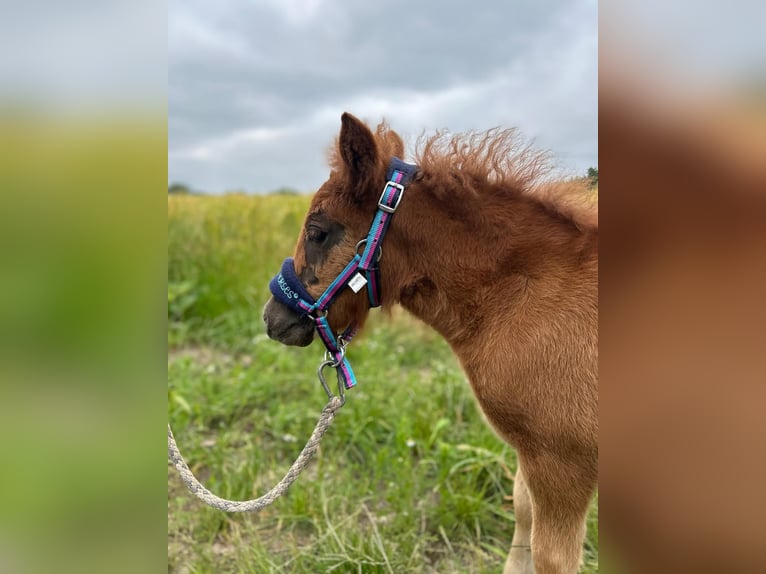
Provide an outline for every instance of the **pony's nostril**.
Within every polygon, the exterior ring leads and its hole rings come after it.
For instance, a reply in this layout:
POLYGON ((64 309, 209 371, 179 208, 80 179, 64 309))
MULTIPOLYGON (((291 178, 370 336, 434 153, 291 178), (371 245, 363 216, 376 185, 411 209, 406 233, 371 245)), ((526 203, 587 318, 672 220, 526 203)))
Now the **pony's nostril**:
POLYGON ((303 326, 303 325, 302 321, 298 320, 294 320, 286 324, 284 327, 285 330, 289 330, 303 326))

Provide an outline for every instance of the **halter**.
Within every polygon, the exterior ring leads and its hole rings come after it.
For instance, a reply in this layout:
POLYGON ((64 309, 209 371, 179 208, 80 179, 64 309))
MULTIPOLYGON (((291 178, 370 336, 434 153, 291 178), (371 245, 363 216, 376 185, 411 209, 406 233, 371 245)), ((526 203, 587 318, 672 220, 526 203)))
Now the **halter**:
POLYGON ((344 332, 337 336, 333 333, 327 320, 327 309, 347 285, 355 294, 366 286, 370 307, 380 307, 380 273, 378 264, 382 254, 381 245, 393 215, 396 211, 404 194, 405 187, 410 183, 418 168, 395 157, 389 163, 386 183, 378 202, 377 210, 366 238, 358 242, 354 257, 316 300, 307 292, 296 272, 292 258, 285 259, 279 274, 272 279, 269 286, 274 298, 302 316, 307 316, 313 320, 318 334, 327 349, 325 360, 319 367, 318 374, 321 382, 326 391, 331 394, 322 374, 323 367, 330 366, 337 369, 339 385, 349 389, 357 384, 356 377, 345 355, 345 347, 358 330, 355 322, 349 325, 344 332), (358 253, 363 245, 363 252, 358 253))

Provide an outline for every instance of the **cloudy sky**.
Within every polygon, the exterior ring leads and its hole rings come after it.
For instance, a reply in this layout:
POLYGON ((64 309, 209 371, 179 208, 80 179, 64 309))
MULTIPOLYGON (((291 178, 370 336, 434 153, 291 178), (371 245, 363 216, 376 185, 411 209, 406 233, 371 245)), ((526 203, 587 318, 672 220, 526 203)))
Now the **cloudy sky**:
POLYGON ((529 0, 466 3, 443 0, 376 0, 371 2, 339 0, 170 0, 168 18, 168 103, 169 125, 168 180, 213 193, 236 189, 261 193, 285 186, 311 192, 327 178, 326 151, 339 129, 341 112, 348 111, 374 124, 384 118, 412 145, 420 132, 446 128, 453 132, 515 126, 538 147, 551 150, 562 173, 581 174, 597 163, 597 2, 591 1, 529 0))

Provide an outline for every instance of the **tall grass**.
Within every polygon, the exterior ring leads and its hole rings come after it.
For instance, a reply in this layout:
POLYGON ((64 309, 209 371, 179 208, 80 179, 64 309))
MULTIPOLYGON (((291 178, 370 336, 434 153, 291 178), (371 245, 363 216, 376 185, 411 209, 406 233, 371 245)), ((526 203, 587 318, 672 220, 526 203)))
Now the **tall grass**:
MULTIPOLYGON (((446 344, 434 332, 401 312, 388 319, 372 318, 367 334, 353 343, 348 353, 360 381, 324 440, 315 461, 282 498, 258 515, 228 515, 205 507, 189 494, 169 467, 168 554, 170 572, 382 572, 501 572, 514 526, 510 500, 516 455, 485 424, 457 362, 446 344)), ((266 338, 260 312, 268 296, 268 281, 293 248, 309 201, 305 196, 234 197, 170 197, 168 201, 169 416, 181 449, 194 470, 216 494, 240 500, 260 495, 281 478, 304 444, 326 399, 313 374, 322 353, 317 343, 307 349, 287 348, 266 338)), ((594 503, 590 519, 585 573, 598 571, 597 511, 594 503)))
POLYGON ((268 282, 295 244, 309 201, 308 196, 259 196, 230 195, 222 197, 204 196, 168 196, 168 300, 171 346, 199 343, 243 350, 242 345, 261 332, 261 310, 268 297, 268 282))

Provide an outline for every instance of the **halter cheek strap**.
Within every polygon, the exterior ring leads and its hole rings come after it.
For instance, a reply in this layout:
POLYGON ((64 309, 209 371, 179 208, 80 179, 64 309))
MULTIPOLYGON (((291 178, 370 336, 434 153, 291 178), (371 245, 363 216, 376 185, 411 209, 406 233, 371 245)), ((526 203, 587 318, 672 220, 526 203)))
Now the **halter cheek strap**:
POLYGON ((404 194, 405 186, 409 184, 417 171, 417 166, 405 163, 397 158, 392 158, 387 175, 387 182, 378 201, 378 207, 365 243, 365 248, 358 267, 366 272, 368 296, 371 307, 377 307, 381 305, 380 292, 380 276, 378 263, 382 254, 381 245, 391 220, 399 205, 404 194))
POLYGON ((283 263, 280 273, 270 281, 270 290, 274 298, 298 314, 309 317, 314 321, 317 332, 332 359, 331 366, 336 367, 340 382, 347 388, 356 386, 356 378, 345 355, 345 347, 356 332, 356 325, 352 324, 339 336, 333 333, 326 318, 326 310, 347 285, 356 293, 366 286, 370 307, 376 307, 381 305, 379 263, 382 253, 381 245, 391 220, 401 201, 406 187, 417 172, 417 166, 408 164, 397 158, 392 158, 387 173, 387 180, 378 202, 378 207, 366 238, 359 242, 357 249, 364 244, 364 249, 360 255, 358 252, 316 301, 307 291, 296 273, 293 258, 287 258, 283 263))

